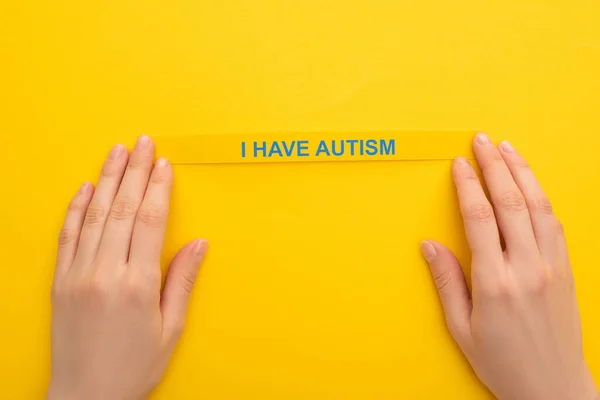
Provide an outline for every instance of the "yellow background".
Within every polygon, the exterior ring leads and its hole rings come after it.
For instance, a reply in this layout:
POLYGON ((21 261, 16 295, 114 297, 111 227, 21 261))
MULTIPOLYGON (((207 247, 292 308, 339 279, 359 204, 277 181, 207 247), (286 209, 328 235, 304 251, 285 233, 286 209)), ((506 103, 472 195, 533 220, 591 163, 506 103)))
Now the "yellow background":
MULTIPOLYGON (((49 293, 57 233, 69 198, 83 180, 94 179, 110 146, 118 141, 131 145, 138 134, 157 135, 240 132, 411 130, 487 130, 495 139, 508 138, 531 161, 567 229, 583 319, 586 354, 596 379, 600 379, 600 313, 598 247, 600 160, 600 3, 596 0, 412 1, 369 0, 105 1, 3 1, 0 5, 0 211, 1 215, 0 342, 0 398, 18 400, 43 398, 49 374, 49 293)), ((449 176, 449 161, 427 162, 177 166, 174 205, 164 262, 185 242, 206 235, 212 247, 194 296, 186 332, 156 399, 475 399, 488 398, 448 336, 430 275, 418 253, 418 241, 429 236, 440 239, 456 249, 466 266, 468 259, 449 176)))

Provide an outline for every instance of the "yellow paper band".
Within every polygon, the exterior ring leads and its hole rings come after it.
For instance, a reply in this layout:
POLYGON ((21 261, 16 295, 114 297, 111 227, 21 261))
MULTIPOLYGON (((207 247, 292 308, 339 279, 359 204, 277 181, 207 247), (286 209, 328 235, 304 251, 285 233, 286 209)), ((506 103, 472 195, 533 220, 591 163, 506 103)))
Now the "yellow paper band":
POLYGON ((471 142, 475 132, 396 131, 398 132, 304 133, 263 133, 241 134, 207 134, 180 136, 154 136, 158 154, 169 159, 172 164, 256 163, 356 161, 408 160, 451 160, 459 156, 472 158, 471 142))

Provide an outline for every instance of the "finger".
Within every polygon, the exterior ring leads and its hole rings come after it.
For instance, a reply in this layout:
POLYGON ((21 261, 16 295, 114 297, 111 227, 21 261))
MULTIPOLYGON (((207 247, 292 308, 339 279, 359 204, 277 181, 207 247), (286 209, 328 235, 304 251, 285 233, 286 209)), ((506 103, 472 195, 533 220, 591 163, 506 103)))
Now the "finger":
POLYGON ((103 260, 109 261, 107 265, 114 265, 120 262, 125 263, 128 259, 134 222, 148 184, 148 180, 152 167, 154 155, 154 146, 149 136, 140 136, 131 155, 119 189, 111 207, 102 238, 99 253, 103 260))
POLYGON ((168 272, 161 300, 161 309, 163 317, 163 334, 164 340, 170 343, 177 340, 181 334, 184 325, 189 301, 199 268, 207 249, 207 242, 204 240, 199 240, 194 242, 190 243, 180 250, 173 260, 168 272))
POLYGON ((98 249, 104 228, 107 213, 110 208, 119 187, 124 172, 128 157, 127 149, 121 145, 116 145, 111 151, 104 165, 93 196, 87 210, 77 252, 76 259, 81 259, 85 264, 89 264, 95 257, 98 249))
POLYGON ((55 274, 55 279, 64 276, 72 264, 76 254, 81 232, 87 209, 93 194, 93 184, 86 182, 80 188, 71 201, 59 237, 59 244, 55 274))
POLYGON ((545 261, 550 265, 555 265, 558 257, 557 244, 556 244, 558 233, 558 221, 553 213, 552 206, 549 200, 525 159, 515 151, 514 147, 509 142, 505 141, 499 145, 501 154, 512 175, 513 178, 525 199, 529 213, 533 230, 539 251, 545 261))
POLYGON ((483 261, 485 265, 500 265, 502 262, 502 249, 493 209, 487 198, 475 171, 468 161, 461 157, 456 159, 453 168, 453 175, 456 187, 467 240, 474 259, 479 259, 483 261))
POLYGON ((171 166, 166 159, 160 158, 156 163, 151 175, 149 184, 141 206, 138 212, 134 227, 130 255, 129 260, 131 265, 139 265, 145 268, 152 266, 159 267, 161 253, 163 245, 168 216, 173 175, 171 166))
POLYGON ((474 143, 474 151, 489 190, 499 227, 504 239, 508 255, 513 254, 531 256, 531 249, 537 249, 536 243, 526 202, 511 174, 499 151, 485 134, 479 132, 474 143))
POLYGON ((453 253, 447 248, 439 243, 431 241, 426 241, 421 244, 421 248, 423 255, 429 264, 430 269, 443 306, 448 327, 451 333, 457 342, 461 347, 467 343, 471 336, 470 321, 472 306, 470 294, 465 279, 463 272, 457 259, 453 253))

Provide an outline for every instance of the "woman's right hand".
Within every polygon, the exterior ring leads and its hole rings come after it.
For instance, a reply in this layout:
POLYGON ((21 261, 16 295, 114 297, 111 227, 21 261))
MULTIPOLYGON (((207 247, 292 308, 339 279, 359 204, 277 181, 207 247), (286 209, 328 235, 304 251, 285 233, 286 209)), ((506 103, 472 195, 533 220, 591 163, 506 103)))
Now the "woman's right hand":
POLYGON ((478 134, 474 142, 475 154, 490 193, 490 203, 473 168, 465 158, 456 159, 453 171, 467 237, 472 254, 472 295, 468 289, 460 265, 450 250, 433 240, 422 243, 422 251, 430 266, 444 308, 449 329, 480 379, 500 400, 595 400, 600 398, 583 355, 581 326, 572 273, 562 226, 553 214, 550 203, 524 158, 506 141, 496 147, 485 134, 478 134), (500 233, 506 245, 503 250, 500 233))

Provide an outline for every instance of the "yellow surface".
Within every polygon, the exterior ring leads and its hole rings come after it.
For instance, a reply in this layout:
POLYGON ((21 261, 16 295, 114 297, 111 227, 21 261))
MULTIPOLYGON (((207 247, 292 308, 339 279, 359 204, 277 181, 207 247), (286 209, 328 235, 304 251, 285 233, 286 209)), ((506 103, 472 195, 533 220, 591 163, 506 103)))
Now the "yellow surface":
MULTIPOLYGON (((49 375, 49 292, 57 234, 68 199, 82 181, 95 178, 111 143, 132 144, 137 134, 170 135, 268 132, 487 131, 494 139, 509 138, 530 160, 567 229, 583 318, 586 354, 596 378, 600 380, 600 337, 598 241, 600 181, 600 4, 597 0, 413 1, 368 0, 108 1, 3 1, 0 5, 0 142, 3 164, 0 174, 1 246, 0 313, 0 399, 42 399, 49 375)), ((488 399, 449 337, 429 273, 418 253, 419 239, 433 237, 448 243, 468 266, 468 258, 450 178, 450 161, 384 161, 380 162, 177 165, 174 204, 164 262, 186 241, 203 234, 211 241, 211 249, 194 296, 187 329, 166 378, 153 399, 488 399)), ((418 145, 435 149, 440 143, 417 140, 418 145)), ((469 148, 466 135, 458 135, 461 148, 469 148)))

